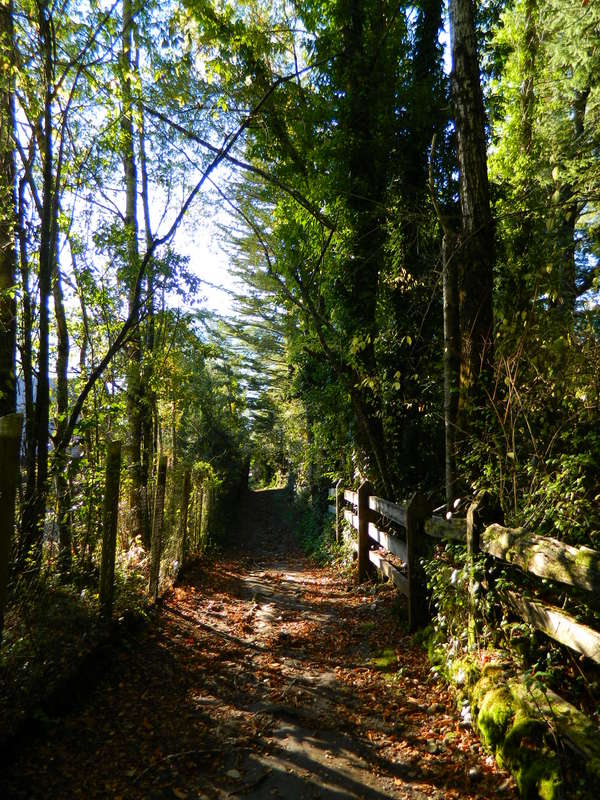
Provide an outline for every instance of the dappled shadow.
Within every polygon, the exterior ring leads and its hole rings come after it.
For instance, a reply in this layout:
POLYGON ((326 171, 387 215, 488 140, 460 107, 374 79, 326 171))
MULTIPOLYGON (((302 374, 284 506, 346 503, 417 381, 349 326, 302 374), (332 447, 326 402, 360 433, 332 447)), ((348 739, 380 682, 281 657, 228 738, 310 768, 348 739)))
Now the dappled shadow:
POLYGON ((250 535, 242 549, 194 566, 164 603, 156 622, 117 648, 101 683, 92 691, 89 703, 64 719, 48 722, 45 735, 7 764, 0 777, 0 796, 10 798, 133 798, 323 798, 466 798, 495 796, 506 779, 482 759, 478 743, 461 726, 442 689, 430 683, 429 668, 408 637, 398 617, 395 592, 387 586, 373 595, 328 571, 315 569, 288 541, 286 552, 280 549, 291 534, 266 494, 258 499, 261 530, 250 535), (396 657, 388 675, 375 671, 371 660, 385 642, 394 642, 396 657), (453 736, 432 753, 429 738, 442 739, 446 730, 453 736), (470 786, 468 771, 478 769, 477 785, 470 786), (435 718, 428 707, 436 700, 435 718))

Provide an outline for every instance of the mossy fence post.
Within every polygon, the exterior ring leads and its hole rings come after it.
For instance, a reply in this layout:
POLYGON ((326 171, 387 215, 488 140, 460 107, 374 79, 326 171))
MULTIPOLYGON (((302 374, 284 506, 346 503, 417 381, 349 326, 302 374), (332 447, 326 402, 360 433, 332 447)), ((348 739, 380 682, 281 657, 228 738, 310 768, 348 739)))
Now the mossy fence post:
POLYGON ((114 595, 114 580, 119 499, 121 456, 122 443, 118 441, 109 441, 106 448, 105 485, 103 508, 102 549, 99 588, 99 598, 101 613, 107 619, 111 618, 114 595))
POLYGON ((407 575, 408 579, 408 613, 409 629, 413 631, 426 624, 429 618, 428 598, 425 573, 421 562, 425 554, 427 544, 424 528, 425 520, 431 516, 431 504, 422 493, 417 492, 410 499, 406 508, 407 575))
POLYGON ((475 570, 477 558, 480 552, 481 527, 478 502, 474 502, 469 507, 467 513, 467 532, 466 536, 467 546, 467 562, 469 578, 468 587, 468 644, 469 650, 474 650, 476 646, 478 623, 478 597, 479 587, 476 580, 475 570))
POLYGON ((194 520, 194 546, 199 549, 202 536, 203 505, 204 497, 204 489, 202 484, 198 483, 196 487, 196 498, 194 520))
POLYGON ((15 504, 16 492, 20 474, 19 461, 21 434, 23 416, 19 414, 10 414, 0 418, 0 646, 2 641, 4 614, 7 597, 10 551, 15 519, 15 504))
POLYGON ((180 529, 181 565, 183 566, 187 558, 188 542, 187 530, 191 490, 191 471, 189 467, 184 470, 182 497, 182 501, 180 517, 180 529))
POLYGON ((340 477, 335 486, 335 497, 336 519, 335 529, 336 535, 336 543, 339 543, 340 539, 341 531, 342 504, 343 494, 343 481, 340 477))
POLYGON ((151 548, 151 557, 149 587, 149 595, 153 602, 157 601, 158 597, 160 570, 160 563, 162 547, 162 530, 163 526, 167 463, 167 456, 161 455, 159 461, 157 479, 156 494, 154 506, 154 515, 152 531, 151 548))
POLYGON ((373 492, 373 488, 369 481, 364 481, 360 486, 358 490, 358 501, 357 505, 358 509, 358 579, 359 583, 367 579, 369 567, 369 538, 368 527, 371 520, 371 512, 369 506, 369 497, 373 492))

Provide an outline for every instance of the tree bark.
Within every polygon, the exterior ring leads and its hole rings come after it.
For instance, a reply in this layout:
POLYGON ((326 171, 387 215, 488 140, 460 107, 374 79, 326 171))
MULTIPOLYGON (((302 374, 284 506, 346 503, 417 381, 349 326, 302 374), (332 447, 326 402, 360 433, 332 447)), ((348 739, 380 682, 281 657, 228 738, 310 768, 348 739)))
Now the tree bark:
POLYGON ((135 154, 133 86, 132 82, 133 66, 132 53, 134 20, 131 0, 123 0, 121 71, 122 110, 121 123, 123 150, 122 154, 126 192, 125 233, 127 246, 128 298, 130 315, 133 310, 136 316, 127 348, 128 362, 127 381, 128 451, 130 524, 131 537, 142 536, 144 531, 141 467, 142 426, 141 341, 138 324, 139 312, 136 306, 135 287, 135 278, 139 270, 138 225, 137 210, 137 170, 135 154))
POLYGON ((55 240, 53 228, 53 216, 55 184, 53 170, 53 58, 54 46, 52 29, 51 12, 46 3, 38 2, 38 19, 41 51, 43 59, 44 100, 40 147, 42 160, 42 200, 40 234, 38 283, 39 289, 39 334, 36 394, 33 437, 35 442, 36 470, 34 497, 25 507, 23 515, 21 549, 19 560, 21 569, 29 559, 32 568, 37 571, 41 563, 41 551, 47 496, 50 407, 49 380, 49 301, 55 258, 55 240))
MULTIPOLYGON (((53 285, 53 294, 56 324, 57 346, 56 379, 56 437, 60 442, 64 435, 68 418, 69 403, 68 388, 69 336, 66 317, 59 264, 56 261, 53 285)), ((56 492, 59 551, 59 570, 63 578, 69 577, 72 560, 71 502, 68 471, 69 466, 67 450, 62 449, 57 451, 53 468, 56 492)))
POLYGON ((15 124, 14 85, 13 5, 12 0, 6 0, 0 7, 0 417, 13 413, 16 409, 16 387, 15 364, 16 338, 16 298, 13 288, 16 282, 15 224, 16 220, 15 163, 13 136, 15 124))
POLYGON ((458 295, 458 269, 455 236, 448 230, 444 236, 442 247, 443 275, 444 369, 444 413, 445 435, 445 488, 447 509, 451 511, 452 503, 456 496, 457 488, 456 442, 457 434, 460 365, 460 341, 458 295))
POLYGON ((163 527, 167 461, 167 456, 160 456, 157 477, 156 497, 154 505, 154 515, 152 535, 150 576, 149 587, 149 594, 152 600, 156 602, 159 590, 160 568, 160 562, 162 550, 163 527))
POLYGON ((110 619, 112 611, 114 591, 114 577, 118 520, 119 496, 121 457, 121 441, 112 441, 107 444, 105 472, 105 487, 103 509, 102 549, 99 592, 100 606, 104 617, 110 619))
POLYGON ((19 461, 22 423, 22 414, 11 414, 0 417, 0 646, 2 641, 3 624, 7 593, 10 558, 15 516, 15 500, 20 471, 19 461))
POLYGON ((494 226, 491 212, 487 168, 484 107, 482 94, 472 0, 449 0, 450 29, 452 53, 451 87, 456 128, 460 186, 461 229, 459 238, 460 260, 463 267, 459 292, 461 340, 460 401, 461 418, 466 426, 483 395, 492 370, 493 320, 492 294, 495 253, 494 240, 494 226))

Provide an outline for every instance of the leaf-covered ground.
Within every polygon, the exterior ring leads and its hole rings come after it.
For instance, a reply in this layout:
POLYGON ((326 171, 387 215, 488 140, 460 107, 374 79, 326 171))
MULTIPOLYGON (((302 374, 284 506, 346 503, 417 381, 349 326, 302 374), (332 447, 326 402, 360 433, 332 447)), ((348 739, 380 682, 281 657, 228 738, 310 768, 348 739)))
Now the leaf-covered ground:
POLYGON ((115 798, 374 798, 516 798, 514 784, 483 751, 476 736, 462 724, 449 694, 432 679, 425 654, 408 637, 396 591, 384 585, 371 592, 327 568, 316 568, 295 547, 282 492, 250 493, 231 538, 232 548, 224 556, 195 565, 166 599, 154 622, 128 639, 106 659, 106 670, 85 701, 63 718, 47 721, 42 735, 21 744, 0 773, 1 798, 115 798))

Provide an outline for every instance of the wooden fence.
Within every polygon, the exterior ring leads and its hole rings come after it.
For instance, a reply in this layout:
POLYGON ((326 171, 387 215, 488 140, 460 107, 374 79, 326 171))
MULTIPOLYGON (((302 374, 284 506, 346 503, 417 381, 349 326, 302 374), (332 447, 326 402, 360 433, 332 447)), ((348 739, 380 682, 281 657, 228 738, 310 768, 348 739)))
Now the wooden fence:
MULTIPOLYGON (((574 587, 597 602, 600 591, 600 552, 586 547, 574 547, 548 537, 495 524, 484 527, 478 522, 478 509, 474 504, 469 508, 466 519, 447 519, 433 514, 423 495, 415 494, 406 504, 396 504, 373 495, 369 484, 365 482, 356 492, 343 489, 339 481, 329 494, 337 502, 328 509, 336 515, 336 531, 339 539, 341 520, 345 519, 358 533, 355 549, 358 553, 358 580, 366 578, 369 563, 373 564, 407 596, 409 625, 413 630, 427 620, 427 591, 420 559, 428 551, 427 540, 432 538, 458 541, 466 543, 471 577, 479 554, 519 568, 538 579, 555 582, 566 587, 574 587)), ((516 616, 559 643, 600 664, 600 632, 580 622, 565 610, 519 591, 505 589, 499 594, 516 616)), ((473 578, 470 582, 470 613, 469 636, 472 645, 478 618, 478 595, 473 578)))

